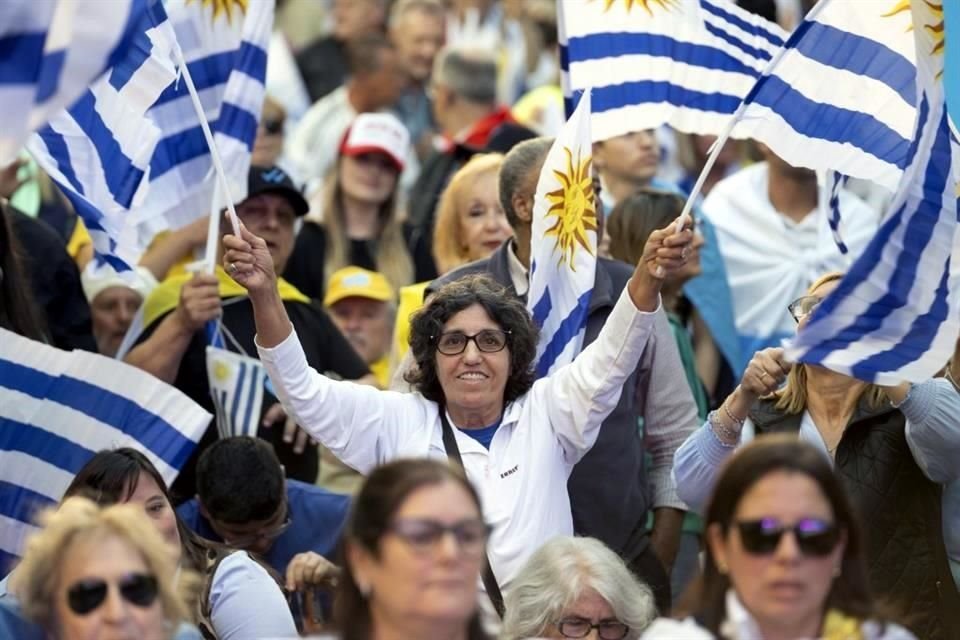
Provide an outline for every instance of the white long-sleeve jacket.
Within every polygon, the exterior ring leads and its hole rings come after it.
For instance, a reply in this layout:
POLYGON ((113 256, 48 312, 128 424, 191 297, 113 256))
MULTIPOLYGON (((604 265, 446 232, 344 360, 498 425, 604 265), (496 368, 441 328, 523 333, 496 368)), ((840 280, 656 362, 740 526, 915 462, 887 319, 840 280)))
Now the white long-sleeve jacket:
MULTIPOLYGON (((507 406, 489 450, 458 430, 454 431, 467 475, 480 494, 485 518, 494 528, 487 553, 501 588, 505 588, 533 551, 554 536, 574 533, 566 482, 574 465, 595 443, 601 423, 617 404, 625 380, 636 366, 654 324, 655 314, 637 310, 625 289, 599 336, 570 365, 536 382, 528 393, 507 406)), ((259 353, 286 411, 298 424, 350 466, 365 474, 378 465, 402 457, 446 458, 437 404, 417 393, 403 394, 326 378, 309 367, 294 331, 286 340, 272 349, 259 348, 259 353)))

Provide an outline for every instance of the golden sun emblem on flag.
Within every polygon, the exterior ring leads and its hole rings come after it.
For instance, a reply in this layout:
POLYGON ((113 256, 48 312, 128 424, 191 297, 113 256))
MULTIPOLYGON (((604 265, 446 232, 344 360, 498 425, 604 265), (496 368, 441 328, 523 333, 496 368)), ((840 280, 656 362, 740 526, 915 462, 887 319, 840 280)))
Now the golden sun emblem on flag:
POLYGON ((231 376, 231 370, 229 365, 219 360, 214 363, 214 369, 213 374, 215 379, 221 383, 226 381, 231 376))
MULTIPOLYGON (((212 6, 213 10, 213 20, 215 21, 221 13, 225 14, 228 25, 232 22, 234 8, 241 14, 245 14, 248 7, 249 0, 198 0, 205 7, 212 6)), ((195 0, 187 0, 188 4, 195 0)))
POLYGON ((576 161, 570 148, 564 147, 567 158, 567 172, 553 170, 554 176, 559 180, 561 187, 545 195, 551 206, 545 215, 557 218, 544 235, 557 237, 557 246, 561 254, 558 264, 567 262, 571 269, 575 271, 575 255, 579 245, 593 256, 593 251, 586 233, 592 231, 596 232, 598 228, 591 171, 592 157, 582 158, 582 152, 578 147, 576 161))
MULTIPOLYGON (((643 8, 651 18, 654 14, 651 7, 658 7, 664 10, 669 11, 672 7, 676 5, 677 0, 623 0, 624 5, 628 13, 636 6, 643 8)), ((603 0, 605 4, 604 11, 607 11, 617 3, 617 0, 603 0)))
MULTIPOLYGON (((924 29, 933 40, 933 46, 930 55, 943 55, 945 46, 944 10, 942 0, 919 0, 927 9, 926 13, 930 15, 932 22, 922 25, 924 29)), ((891 17, 911 10, 911 0, 899 0, 895 6, 888 12, 882 15, 882 17, 891 17)), ((908 30, 913 28, 912 23, 908 30)))

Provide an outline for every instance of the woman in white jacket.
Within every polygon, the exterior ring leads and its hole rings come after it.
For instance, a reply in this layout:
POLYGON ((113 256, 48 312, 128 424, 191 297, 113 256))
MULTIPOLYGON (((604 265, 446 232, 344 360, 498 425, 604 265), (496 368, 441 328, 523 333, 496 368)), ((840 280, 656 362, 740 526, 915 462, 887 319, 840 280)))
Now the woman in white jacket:
POLYGON ((501 589, 515 575, 529 555, 550 538, 574 533, 566 482, 574 466, 595 442, 601 423, 616 405, 624 382, 636 365, 653 325, 662 278, 683 265, 693 236, 688 224, 680 233, 673 228, 653 233, 638 267, 598 338, 568 366, 535 382, 533 371, 538 332, 522 302, 486 276, 472 276, 443 287, 411 321, 411 350, 417 365, 410 380, 416 392, 401 394, 329 379, 310 369, 279 298, 270 256, 264 241, 241 228, 242 237, 224 236, 224 267, 249 292, 255 315, 259 353, 288 415, 345 463, 365 474, 381 463, 403 457, 460 457, 468 477, 481 494, 484 514, 494 529, 487 549, 494 576, 501 589))

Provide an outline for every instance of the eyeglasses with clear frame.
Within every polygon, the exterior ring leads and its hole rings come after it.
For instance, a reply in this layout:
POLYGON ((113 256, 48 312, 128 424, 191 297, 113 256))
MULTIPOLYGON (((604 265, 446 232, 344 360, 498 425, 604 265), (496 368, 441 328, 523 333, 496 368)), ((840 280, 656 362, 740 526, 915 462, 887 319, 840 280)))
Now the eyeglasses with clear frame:
POLYGON ((453 536, 461 553, 472 557, 476 557, 483 554, 487 540, 492 530, 491 526, 480 519, 468 519, 460 521, 452 525, 447 525, 431 519, 412 519, 397 519, 390 525, 389 530, 409 545, 416 553, 425 555, 432 553, 445 535, 449 533, 453 536))
POLYGON ((601 640, 621 640, 626 637, 630 630, 629 626, 615 619, 602 620, 596 623, 582 617, 568 617, 555 622, 560 634, 566 638, 586 638, 594 628, 598 636, 601 640))
POLYGON ((479 351, 486 353, 493 353, 501 351, 507 346, 507 340, 511 332, 497 329, 485 329, 473 335, 468 335, 459 331, 447 332, 431 338, 435 341, 437 350, 444 355, 453 356, 462 354, 470 341, 473 341, 479 351))
POLYGON ((812 295, 808 295, 797 299, 790 303, 787 308, 796 322, 798 323, 810 314, 822 302, 823 298, 812 295))

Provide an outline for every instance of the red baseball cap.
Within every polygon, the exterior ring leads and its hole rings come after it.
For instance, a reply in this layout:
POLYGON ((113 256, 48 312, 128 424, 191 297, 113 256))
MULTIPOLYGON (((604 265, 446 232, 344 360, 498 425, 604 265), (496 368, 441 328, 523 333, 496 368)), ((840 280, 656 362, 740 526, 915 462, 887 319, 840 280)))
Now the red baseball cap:
POLYGON ((405 126, 394 115, 387 113, 365 113, 357 116, 351 124, 345 135, 340 147, 340 154, 351 156, 374 152, 382 153, 389 157, 396 167, 398 172, 402 171, 410 149, 410 135, 405 126))

